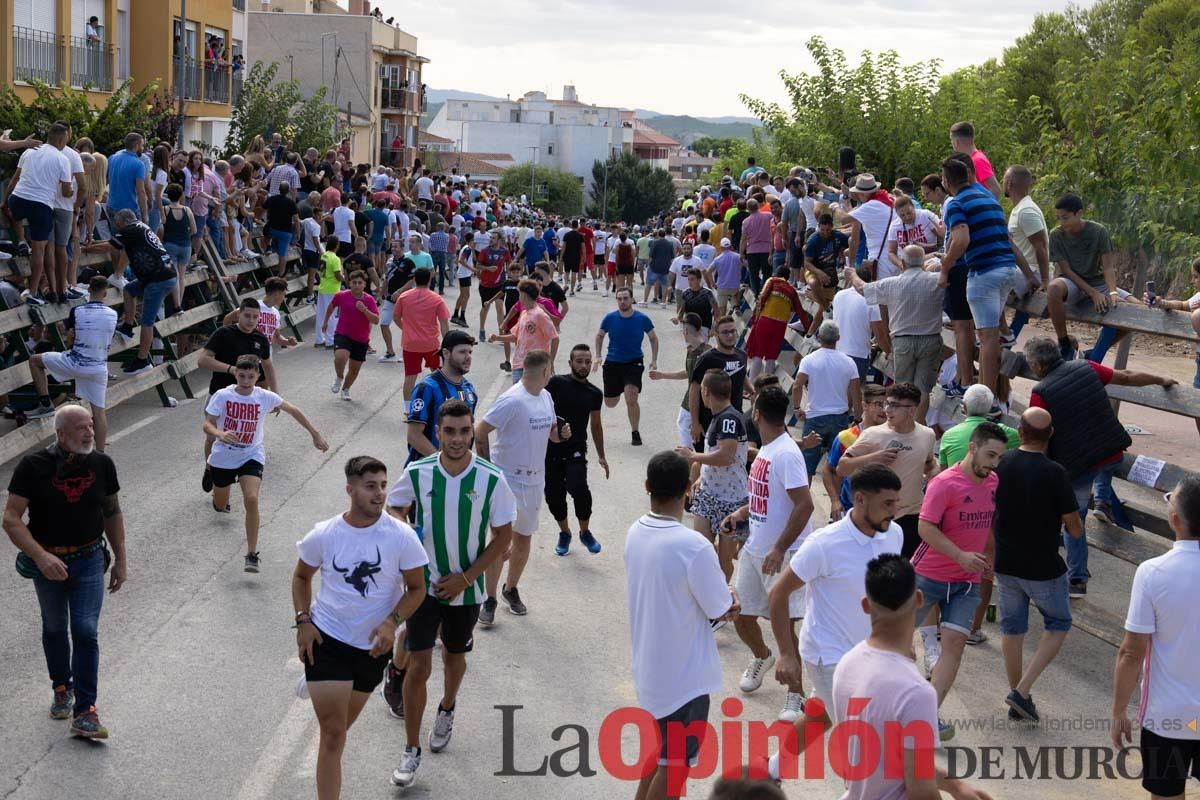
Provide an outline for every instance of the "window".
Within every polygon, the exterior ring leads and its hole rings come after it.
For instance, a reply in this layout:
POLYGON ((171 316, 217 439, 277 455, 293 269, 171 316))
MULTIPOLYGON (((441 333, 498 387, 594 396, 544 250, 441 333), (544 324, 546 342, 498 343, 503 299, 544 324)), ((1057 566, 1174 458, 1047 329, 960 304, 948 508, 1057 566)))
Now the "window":
POLYGON ((554 153, 554 148, 553 144, 548 144, 547 147, 547 155, 551 157, 554 153))
POLYGON ((554 123, 554 113, 555 112, 551 111, 549 113, 548 124, 553 125, 554 123))
POLYGON ((521 123, 521 113, 519 109, 511 109, 510 112, 510 123, 521 123))

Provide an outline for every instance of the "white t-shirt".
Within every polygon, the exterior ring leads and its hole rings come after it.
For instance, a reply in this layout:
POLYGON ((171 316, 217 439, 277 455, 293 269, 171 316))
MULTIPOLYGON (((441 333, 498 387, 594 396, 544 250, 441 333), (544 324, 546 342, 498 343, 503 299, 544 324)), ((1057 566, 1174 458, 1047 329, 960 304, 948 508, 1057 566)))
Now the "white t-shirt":
POLYGON ((469 204, 469 207, 475 216, 486 216, 486 212, 488 207, 487 204, 481 201, 476 201, 469 204))
POLYGON ((274 334, 280 324, 280 315, 278 309, 270 306, 260 299, 259 301, 260 315, 256 329, 266 337, 269 343, 272 343, 274 334))
POLYGON ((303 249, 312 252, 317 252, 317 245, 321 238, 321 228, 319 223, 311 217, 301 220, 303 239, 303 249))
POLYGON ((405 589, 402 571, 426 566, 430 560, 412 527, 384 512, 375 523, 365 528, 353 527, 340 515, 319 523, 296 545, 299 557, 304 563, 320 569, 321 578, 317 595, 310 609, 312 622, 327 636, 359 649, 370 649, 371 633, 394 609, 405 589))
MULTIPOLYGON (((925 209, 916 209, 916 218, 912 225, 905 224, 898 215, 894 215, 892 224, 888 231, 887 238, 888 243, 896 242, 898 254, 906 246, 910 244, 936 244, 938 239, 936 230, 937 218, 933 213, 925 209)), ((886 252, 883 257, 886 258, 886 252)))
POLYGON ((866 237, 867 259, 879 259, 881 264, 887 259, 884 244, 890 226, 889 217, 893 222, 896 217, 892 208, 880 201, 872 199, 852 210, 849 215, 859 221, 863 228, 862 235, 866 237))
MULTIPOLYGON (((757 558, 764 558, 771 550, 783 532, 794 506, 787 490, 809 486, 809 480, 804 460, 798 445, 790 435, 784 433, 762 447, 751 466, 748 486, 749 502, 749 537, 743 549, 757 558)), ((811 519, 789 549, 795 550, 812 528, 811 519)))
POLYGON ((594 235, 594 255, 604 255, 606 250, 607 238, 602 231, 597 231, 594 235))
POLYGON ((470 278, 476 273, 469 267, 475 263, 475 255, 470 245, 464 245, 459 251, 456 261, 457 268, 456 277, 460 278, 470 278))
POLYGON ((613 234, 608 237, 605 244, 607 254, 606 258, 606 262, 616 263, 617 253, 617 247, 620 243, 619 235, 613 234))
POLYGON ((493 233, 486 231, 477 231, 472 242, 476 252, 482 252, 490 247, 493 233))
POLYGON ((559 228, 556 232, 559 247, 562 248, 565 235, 572 230, 569 226, 564 226, 559 228))
POLYGON ((722 692, 721 662, 709 621, 727 613, 733 600, 713 547, 701 534, 671 518, 645 514, 628 529, 624 552, 632 650, 632 671, 639 704, 656 718, 663 718, 696 697, 722 692))
POLYGON ((414 185, 419 199, 432 200, 432 196, 434 185, 432 179, 427 176, 422 176, 416 180, 414 185))
POLYGON ((339 206, 332 211, 332 216, 334 227, 334 231, 340 242, 353 242, 353 225, 355 217, 354 211, 347 206, 339 206))
POLYGON ((680 235, 687 221, 682 217, 677 217, 672 220, 671 226, 676 236, 680 235))
POLYGON ((702 262, 704 268, 708 268, 714 259, 716 254, 716 250, 714 246, 710 244, 702 244, 695 245, 693 252, 695 256, 702 262))
POLYGON ((34 149, 26 149, 21 155, 17 163, 22 175, 11 195, 52 207, 56 207, 56 196, 61 196, 60 182, 70 183, 73 179, 70 162, 64 153, 51 145, 44 145, 34 149))
POLYGON ((1196 679, 1196 665, 1200 660, 1200 615, 1195 614, 1200 601, 1200 584, 1195 579, 1200 570, 1200 541, 1175 541, 1171 550, 1139 565, 1134 575, 1125 627, 1128 632, 1152 635, 1143 670, 1141 703, 1139 711, 1139 726, 1166 738, 1195 741, 1200 740, 1200 732, 1189 728, 1188 723, 1200 717, 1200 684, 1196 679))
POLYGON ((104 302, 89 302, 72 307, 69 318, 69 325, 74 331, 74 342, 67 356, 78 365, 98 366, 107 375, 107 357, 118 320, 117 312, 103 303, 104 302))
POLYGON ((371 187, 374 192, 384 191, 390 179, 386 174, 380 173, 376 173, 372 178, 371 183, 371 187))
POLYGON ((800 654, 805 661, 826 666, 836 665, 848 651, 871 634, 870 617, 862 611, 861 600, 864 595, 864 580, 868 562, 885 553, 901 553, 903 533, 898 523, 891 522, 887 531, 868 536, 860 531, 847 512, 843 518, 808 535, 790 560, 790 568, 806 585, 804 619, 799 636, 800 654))
POLYGON ((499 396, 482 418, 496 429, 495 446, 491 449, 492 461, 500 466, 509 482, 528 485, 539 485, 545 482, 545 459, 551 428, 556 422, 554 402, 549 392, 544 389, 537 395, 531 395, 519 381, 499 396))
POLYGON ((211 466, 226 469, 235 469, 252 460, 265 465, 265 449, 263 445, 266 419, 269 413, 284 402, 282 397, 275 393, 257 386, 252 389, 249 395, 238 394, 235 384, 221 389, 211 396, 205 409, 206 414, 216 417, 215 425, 219 431, 236 431, 238 435, 238 444, 228 444, 218 437, 214 442, 208 462, 211 466))
POLYGON ((1008 219, 1008 228, 1011 239, 1020 251, 1032 269, 1036 270, 1038 264, 1034 247, 1029 237, 1039 232, 1046 234, 1047 228, 1043 212, 1030 196, 1024 196, 1013 208, 1008 219))
MULTIPOLYGON (((845 719, 851 698, 870 698, 853 718, 864 721, 875 730, 879 742, 884 742, 890 726, 926 728, 931 735, 905 740, 906 749, 911 749, 920 740, 930 741, 935 749, 941 748, 937 725, 937 691, 920 673, 911 659, 903 655, 873 648, 865 641, 858 644, 841 659, 834 673, 833 684, 834 706, 832 717, 838 724, 845 719)), ((897 777, 887 777, 886 758, 877 758, 874 772, 866 779, 849 782, 841 800, 902 800, 907 796, 902 769, 897 777)), ((860 740, 850 736, 848 764, 864 763, 859 754, 860 740)), ((918 754, 917 763, 921 763, 923 757, 918 754)))
POLYGON ((410 233, 410 219, 408 213, 400 209, 395 209, 390 212, 391 223, 393 227, 393 231, 397 232, 398 237, 400 241, 404 242, 406 250, 410 233))
POLYGON ((833 319, 840 329, 840 338, 837 344, 837 350, 855 358, 866 358, 870 357, 871 337, 870 322, 881 321, 881 315, 878 305, 868 305, 862 295, 852 287, 836 292, 832 303, 833 319))
POLYGON ((706 265, 701 259, 694 255, 690 259, 683 256, 676 257, 672 262, 669 268, 669 272, 675 275, 675 287, 676 291, 683 291, 689 288, 687 270, 692 268, 705 269, 706 265))
POLYGON ((851 404, 848 388, 850 381, 858 379, 857 366, 849 356, 835 349, 821 347, 801 359, 797 372, 808 376, 805 388, 805 415, 809 418, 847 413, 851 404))
POLYGON ((84 173, 84 169, 81 158, 78 152, 69 146, 64 146, 61 152, 67 158, 72 178, 73 195, 64 198, 56 185, 54 209, 72 211, 78 198, 79 187, 73 175, 84 173))

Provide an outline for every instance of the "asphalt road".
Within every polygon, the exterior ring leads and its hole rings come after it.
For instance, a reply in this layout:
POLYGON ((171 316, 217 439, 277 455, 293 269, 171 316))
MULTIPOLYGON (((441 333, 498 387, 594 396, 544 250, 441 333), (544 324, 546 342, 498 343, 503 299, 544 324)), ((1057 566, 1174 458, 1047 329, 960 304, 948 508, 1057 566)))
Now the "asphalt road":
MULTIPOLYGON (((0 582, 0 798, 39 800, 62 798, 188 799, 313 797, 317 728, 310 704, 294 695, 297 675, 289 580, 296 559, 294 545, 314 524, 346 509, 341 465, 352 455, 371 454, 399 470, 405 455, 401 392, 402 366, 367 362, 350 403, 329 394, 333 353, 303 344, 276 357, 284 397, 303 408, 332 445, 325 455, 312 449, 308 436, 286 416, 270 420, 261 535, 262 572, 255 576, 242 572, 243 536, 236 491, 233 514, 217 517, 200 489, 202 403, 197 398, 164 410, 150 392, 114 410, 109 451, 119 470, 129 543, 129 580, 120 593, 106 598, 102 616, 99 712, 112 737, 103 745, 68 738, 66 722, 51 720, 36 600, 31 585, 6 569, 0 582)), ((387 783, 403 745, 403 728, 374 696, 350 734, 344 764, 344 798, 488 796, 526 800, 632 797, 634 786, 611 775, 600 757, 601 722, 617 708, 634 704, 621 551, 625 530, 648 506, 642 485, 644 463, 653 452, 673 446, 682 382, 647 382, 643 397, 642 448, 631 447, 624 407, 604 411, 611 479, 592 468, 593 528, 605 549, 597 556, 575 547, 566 559, 553 555, 555 524, 546 511, 521 590, 530 614, 520 619, 500 608, 495 629, 478 631, 459 703, 454 739, 445 753, 425 755, 416 786, 402 793, 387 783)), ((994 778, 981 782, 996 797, 1036 796, 1107 798, 1141 796, 1134 781, 1068 779, 1080 754, 1087 777, 1088 748, 1106 745, 1113 648, 1077 630, 1033 692, 1045 720, 1040 728, 1007 729, 998 629, 989 623, 990 642, 968 650, 957 685, 943 706, 943 717, 966 719, 952 745, 972 750, 975 778, 991 758, 994 778), (1040 754, 1049 777, 1033 781, 1014 777, 1022 755, 1037 759, 1039 746, 1068 749, 1040 754)), ((736 683, 749 655, 730 626, 717 633, 728 693, 746 702, 740 718, 724 718, 714 697, 712 722, 773 721, 785 693, 770 677, 754 695, 740 695, 736 683)), ((591 291, 571 300, 562 346, 592 341, 601 316, 615 304, 591 291)), ((498 344, 477 347, 471 376, 485 406, 509 384, 498 344)), ((1123 611, 1132 569, 1093 552, 1093 588, 1107 588, 1116 611, 1123 611)), ((665 310, 649 308, 663 343, 660 368, 682 369, 682 340, 665 310)), ((827 770, 826 777, 788 784, 789 797, 838 797, 842 783, 827 770)), ((626 728, 622 743, 627 760, 635 751, 634 728, 626 728)), ((692 781, 688 796, 705 797, 712 780, 692 781)), ((429 703, 436 702, 442 677, 435 667, 429 703)), ((956 754, 957 769, 966 770, 966 751, 956 754)), ((818 513, 823 520, 827 503, 818 496, 818 513)))

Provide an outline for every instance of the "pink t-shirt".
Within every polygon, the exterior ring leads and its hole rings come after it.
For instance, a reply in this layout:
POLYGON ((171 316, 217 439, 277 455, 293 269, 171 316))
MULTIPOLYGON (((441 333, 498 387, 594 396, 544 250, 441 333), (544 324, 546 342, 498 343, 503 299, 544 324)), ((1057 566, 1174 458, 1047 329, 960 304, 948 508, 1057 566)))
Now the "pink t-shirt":
POLYGON ((533 350, 544 350, 550 353, 550 343, 558 337, 558 332, 549 314, 539 305, 522 312, 513 328, 518 337, 513 353, 511 364, 514 369, 522 369, 526 354, 533 350))
POLYGON ((357 342, 366 343, 370 342, 370 335, 372 324, 356 307, 356 303, 361 300, 369 311, 378 315, 378 307, 373 297, 365 292, 360 298, 355 298, 351 290, 344 290, 336 293, 330 303, 338 310, 338 318, 335 334, 345 336, 357 342))
POLYGON ((441 339, 440 320, 449 320, 449 311, 443 299, 436 292, 424 287, 415 287, 400 295, 394 309, 394 320, 402 325, 401 343, 404 351, 419 353, 429 353, 437 350, 441 339))
POLYGON ((771 253, 772 241, 773 215, 768 212, 757 212, 748 215, 742 223, 741 235, 745 245, 746 254, 771 253))
MULTIPOLYGON (((962 462, 936 475, 927 485, 920 513, 920 519, 938 526, 951 542, 965 552, 984 552, 992 525, 998 476, 993 472, 982 482, 975 481, 964 472, 962 462)), ((924 577, 941 582, 980 582, 981 574, 965 572, 957 563, 922 542, 918 547, 912 559, 915 572, 924 577)))
POLYGON ((329 213, 340 205, 340 200, 341 192, 337 187, 330 186, 321 193, 321 203, 322 209, 325 213, 329 213))
POLYGON ((976 149, 971 155, 976 175, 976 181, 982 184, 989 178, 995 177, 995 173, 989 159, 983 151, 976 149))

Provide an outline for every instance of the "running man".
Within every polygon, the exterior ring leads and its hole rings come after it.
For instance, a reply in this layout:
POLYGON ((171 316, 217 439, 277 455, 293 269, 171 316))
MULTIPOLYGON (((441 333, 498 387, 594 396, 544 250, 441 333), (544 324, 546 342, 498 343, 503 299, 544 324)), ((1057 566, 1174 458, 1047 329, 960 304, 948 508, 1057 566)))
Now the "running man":
POLYGON ((547 450, 545 497, 547 506, 559 527, 559 539, 554 551, 558 556, 568 554, 571 538, 566 499, 568 494, 573 498, 581 543, 594 555, 602 549, 590 529, 592 497, 587 478, 587 451, 589 426, 595 444, 599 465, 604 469, 606 481, 610 474, 605 452, 601 414, 603 392, 588 380, 591 373, 592 353, 587 344, 575 344, 569 355, 570 375, 556 375, 550 378, 547 389, 553 401, 558 422, 565 422, 572 434, 561 442, 551 444, 547 450))
POLYGON ((494 334, 488 338, 489 343, 502 342, 515 344, 511 359, 511 375, 514 386, 520 383, 526 360, 531 353, 539 350, 548 352, 552 364, 557 352, 559 341, 558 331, 553 319, 539 301, 539 286, 534 280, 524 279, 518 285, 520 314, 513 326, 514 332, 494 334))
POLYGON ((226 513, 230 511, 229 499, 232 483, 238 482, 243 497, 247 546, 244 571, 257 574, 260 563, 257 547, 260 518, 259 497, 265 462, 264 434, 267 415, 277 408, 290 415, 312 435, 313 446, 322 452, 328 451, 328 444, 300 409, 284 400, 280 395, 257 386, 260 362, 256 355, 243 355, 237 359, 233 372, 237 384, 226 387, 211 395, 205 410, 204 432, 215 441, 207 461, 213 482, 212 505, 217 512, 226 513))
POLYGON ((334 357, 335 379, 330 390, 336 394, 340 389, 342 400, 351 401, 350 391, 366 358, 369 346, 371 327, 379 323, 379 311, 375 299, 366 292, 367 278, 363 271, 359 270, 349 274, 347 281, 349 289, 338 292, 332 300, 322 321, 322 332, 327 334, 329 322, 334 312, 339 313, 334 335, 334 357))
POLYGON ((452 735, 458 691, 466 672, 466 654, 473 649, 473 633, 484 594, 484 573, 502 559, 512 536, 512 523, 517 515, 515 499, 499 467, 470 451, 475 429, 471 407, 459 400, 447 400, 438 410, 437 432, 439 452, 409 464, 387 497, 390 513, 404 518, 415 504, 415 518, 427 556, 428 582, 407 625, 405 645, 410 657, 403 688, 405 713, 406 746, 390 780, 395 786, 412 787, 421 761, 420 730, 427 700, 426 685, 432 671, 432 651, 439 633, 443 648, 444 688, 427 744, 434 754, 446 748, 452 735), (491 528, 491 538, 484 547, 483 527, 491 528))
MULTIPOLYGON (((278 277, 270 277, 264 283, 264 297, 258 301, 260 313, 256 329, 266 337, 273 347, 277 344, 284 348, 297 345, 297 339, 286 336, 280 330, 281 315, 279 309, 288 291, 288 284, 286 280, 278 277)), ((232 325, 236 323, 239 310, 232 310, 222 320, 223 325, 232 325)))
POLYGON ((367 456, 352 457, 345 466, 346 491, 350 499, 350 510, 317 524, 297 545, 298 561, 291 581, 299 657, 305 668, 304 680, 319 723, 319 745, 316 770, 318 800, 338 800, 341 793, 341 760, 347 733, 379 682, 398 627, 419 608, 426 594, 425 566, 429 560, 415 532, 406 524, 384 513, 387 492, 386 465, 367 456), (322 578, 314 603, 312 578, 319 570, 322 578))
MULTIPOLYGON (((495 464, 500 467, 515 499, 516 514, 512 527, 514 534, 508 556, 508 577, 500 593, 513 615, 524 616, 528 609, 519 596, 518 585, 529 557, 532 537, 538 530, 538 519, 545 491, 545 468, 548 443, 568 440, 572 437, 571 425, 557 423, 554 402, 546 388, 550 378, 551 357, 543 350, 534 350, 525 355, 521 380, 499 396, 475 427, 475 449, 484 459, 491 459, 489 435, 495 430, 497 436, 495 464)), ((497 606, 496 596, 503 566, 502 561, 495 561, 487 570, 487 595, 479 616, 480 624, 491 627, 497 606)))
POLYGON ((414 286, 410 289, 398 292, 392 304, 391 315, 396 324, 401 328, 401 348, 403 359, 404 377, 402 387, 402 397, 407 413, 413 388, 423 368, 438 369, 440 365, 440 353, 438 345, 448 332, 450 313, 442 297, 431 289, 432 271, 425 269, 415 271, 413 278, 414 286))
POLYGON ((481 304, 479 319, 479 341, 486 341, 486 322, 489 311, 494 308, 497 321, 497 329, 502 325, 504 314, 501 303, 504 295, 505 271, 510 261, 510 255, 505 243, 499 235, 492 235, 487 248, 478 252, 476 256, 479 278, 479 289, 481 304))
POLYGON ((605 336, 611 336, 606 358, 597 360, 592 367, 593 372, 603 367, 604 401, 607 408, 615 408, 622 395, 625 399, 634 447, 643 445, 639 430, 640 415, 639 396, 641 390, 644 356, 642 346, 643 338, 648 338, 651 346, 650 370, 656 372, 659 341, 652 322, 648 316, 634 308, 632 288, 624 287, 616 291, 617 309, 605 315, 595 339, 595 354, 603 352, 605 336))

